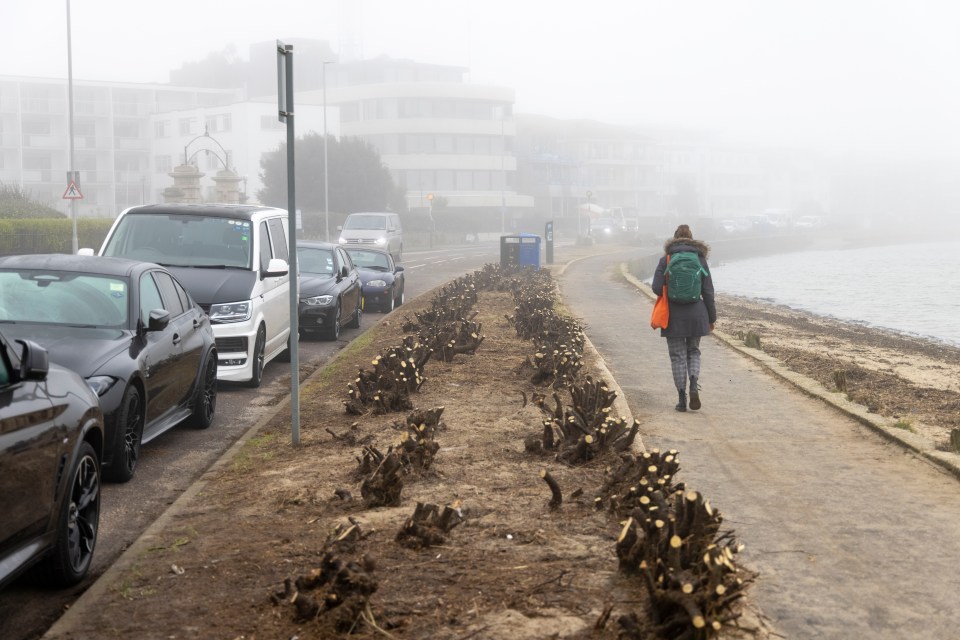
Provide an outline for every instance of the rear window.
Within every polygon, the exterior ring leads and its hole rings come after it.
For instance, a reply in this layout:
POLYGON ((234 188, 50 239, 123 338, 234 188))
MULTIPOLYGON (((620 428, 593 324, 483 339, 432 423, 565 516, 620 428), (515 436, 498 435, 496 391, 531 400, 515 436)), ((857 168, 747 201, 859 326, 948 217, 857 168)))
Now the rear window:
POLYGON ((122 217, 115 231, 102 251, 103 255, 121 257, 173 266, 216 266, 252 268, 252 243, 251 222, 244 220, 216 217, 156 213, 129 215, 122 217))

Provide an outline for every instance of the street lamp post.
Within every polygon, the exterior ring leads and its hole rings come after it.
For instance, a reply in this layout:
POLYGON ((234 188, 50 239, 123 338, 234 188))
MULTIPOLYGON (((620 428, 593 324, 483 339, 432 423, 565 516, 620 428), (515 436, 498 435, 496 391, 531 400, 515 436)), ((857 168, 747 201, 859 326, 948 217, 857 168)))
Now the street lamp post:
POLYGON ((501 107, 501 142, 502 146, 501 153, 501 187, 500 191, 501 199, 501 235, 505 234, 505 216, 506 212, 505 197, 505 183, 506 179, 505 164, 506 145, 505 128, 505 107, 501 107))
POLYGON ((323 125, 324 147, 324 204, 325 226, 325 240, 330 243, 329 212, 328 179, 328 159, 327 104, 326 81, 326 66, 333 61, 324 61, 322 64, 322 84, 323 106, 323 125))
MULTIPOLYGON (((72 69, 72 52, 70 6, 70 0, 66 0, 67 40, 68 84, 68 104, 69 170, 70 180, 76 180, 74 169, 74 137, 73 133, 74 125, 73 92, 72 69)), ((70 208, 72 224, 72 253, 76 254, 78 250, 77 217, 76 208, 76 198, 71 198, 70 203, 70 208)))

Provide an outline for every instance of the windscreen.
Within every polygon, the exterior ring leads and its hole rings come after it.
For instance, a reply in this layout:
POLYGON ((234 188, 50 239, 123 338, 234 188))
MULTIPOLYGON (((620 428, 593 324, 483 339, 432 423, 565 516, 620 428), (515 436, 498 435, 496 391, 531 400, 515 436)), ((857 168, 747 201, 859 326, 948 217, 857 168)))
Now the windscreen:
POLYGON ((157 263, 169 266, 219 266, 252 269, 252 229, 250 221, 222 217, 155 213, 128 215, 122 218, 103 251, 103 255, 121 257, 157 263))
POLYGON ((388 270, 390 265, 387 255, 378 251, 371 251, 359 249, 348 249, 347 252, 357 268, 368 268, 382 270, 388 270))
POLYGON ((368 215, 362 214, 351 214, 346 220, 343 226, 344 229, 357 230, 386 230, 386 216, 373 214, 368 215))
POLYGON ((69 272, 34 270, 1 270, 0 275, 0 322, 35 323, 80 327, 125 328, 128 320, 129 284, 125 278, 69 272))

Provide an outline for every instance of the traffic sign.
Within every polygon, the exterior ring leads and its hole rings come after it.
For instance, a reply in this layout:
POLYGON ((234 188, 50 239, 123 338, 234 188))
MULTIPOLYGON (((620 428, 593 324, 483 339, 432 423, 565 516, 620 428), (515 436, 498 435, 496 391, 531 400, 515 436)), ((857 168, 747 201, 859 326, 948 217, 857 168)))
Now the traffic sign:
POLYGON ((83 196, 78 186, 75 181, 71 180, 67 187, 67 188, 62 197, 64 199, 68 199, 72 200, 79 199, 83 199, 83 196))

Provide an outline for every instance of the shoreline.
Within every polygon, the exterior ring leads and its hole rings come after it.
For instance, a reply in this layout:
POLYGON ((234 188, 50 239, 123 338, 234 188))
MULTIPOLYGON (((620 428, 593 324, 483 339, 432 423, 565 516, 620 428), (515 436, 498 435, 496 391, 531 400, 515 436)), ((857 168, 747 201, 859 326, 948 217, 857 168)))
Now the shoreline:
POLYGON ((816 314, 773 302, 718 293, 718 329, 732 337, 754 332, 760 338, 761 350, 779 360, 789 369, 816 380, 829 392, 844 393, 837 388, 837 380, 845 381, 847 398, 879 416, 893 419, 903 429, 931 439, 939 450, 949 451, 950 429, 960 428, 960 346, 930 338, 906 334, 893 330, 816 314))

